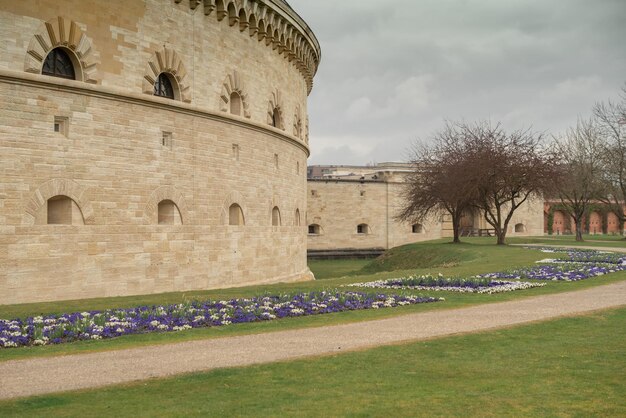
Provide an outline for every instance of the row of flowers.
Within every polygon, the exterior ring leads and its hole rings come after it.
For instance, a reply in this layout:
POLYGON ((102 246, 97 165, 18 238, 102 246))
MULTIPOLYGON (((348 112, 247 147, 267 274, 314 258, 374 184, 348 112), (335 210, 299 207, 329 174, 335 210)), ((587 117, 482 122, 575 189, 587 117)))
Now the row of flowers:
POLYGON ((568 262, 566 263, 553 263, 541 264, 526 268, 515 269, 507 271, 483 274, 478 277, 493 279, 519 279, 546 280, 559 281, 557 280, 574 281, 582 280, 620 271, 626 270, 626 265, 619 265, 608 263, 590 263, 568 262))
POLYGON ((367 288, 401 289, 420 290, 447 291, 465 293, 481 293, 492 294, 544 286, 546 283, 514 282, 510 281, 494 280, 487 278, 472 277, 470 278, 447 278, 440 274, 437 276, 429 275, 413 276, 359 283, 350 284, 345 286, 367 288))
POLYGON ((556 263, 563 262, 592 263, 602 263, 622 265, 626 265, 626 254, 621 254, 595 250, 587 249, 561 248, 555 247, 524 247, 530 249, 539 250, 545 253, 554 253, 558 258, 542 260, 542 262, 552 262, 556 263))
POLYGON ((375 309, 422 303, 436 302, 444 299, 411 295, 394 295, 354 292, 333 292, 323 291, 292 295, 268 296, 245 299, 234 299, 226 301, 209 301, 161 306, 144 306, 127 309, 81 312, 59 315, 29 317, 25 319, 4 320, 0 319, 0 347, 14 347, 36 345, 57 344, 80 340, 95 340, 131 334, 154 332, 179 331, 194 328, 222 326, 230 324, 272 320, 279 318, 324 314, 352 310, 375 309))
POLYGON ((499 280, 516 279, 577 281, 626 270, 626 255, 586 249, 560 248, 548 247, 544 248, 526 247, 534 250, 538 249, 545 253, 554 253, 558 257, 538 261, 535 266, 479 275, 478 277, 499 280))

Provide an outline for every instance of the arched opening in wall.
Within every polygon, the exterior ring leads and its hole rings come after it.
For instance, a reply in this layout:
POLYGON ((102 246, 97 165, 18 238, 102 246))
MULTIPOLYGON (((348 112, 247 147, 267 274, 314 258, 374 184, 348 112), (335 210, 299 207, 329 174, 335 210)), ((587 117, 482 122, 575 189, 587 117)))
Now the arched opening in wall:
POLYGON ((590 213, 589 218, 589 230, 588 232, 592 234, 598 234, 602 233, 602 217, 600 213, 596 211, 594 211, 590 213))
POLYGON ((361 234, 365 235, 370 233, 370 229, 368 225, 366 224, 360 224, 358 225, 357 226, 357 234, 361 234))
POLYGON ((272 116, 272 126, 275 127, 280 128, 281 124, 281 113, 279 108, 277 107, 273 109, 272 116))
POLYGON ((51 50, 46 57, 43 63, 41 74, 56 77, 73 80, 76 80, 76 64, 72 58, 73 53, 60 47, 58 47, 51 50))
POLYGON ((316 224, 310 224, 308 227, 308 234, 311 235, 320 235, 321 233, 321 229, 320 225, 316 224))
POLYGON ((47 224, 74 225, 83 225, 84 223, 82 212, 74 200, 66 196, 58 195, 47 200, 47 224))
POLYGON ((300 213, 299 209, 296 209, 295 214, 295 220, 294 222, 295 226, 300 226, 301 224, 300 213))
POLYGON ((522 223, 517 223, 514 228, 515 232, 517 233, 521 233, 526 232, 526 228, 524 224, 522 223))
POLYGON ((229 208, 229 225, 245 225, 245 221, 242 209, 238 204, 234 203, 229 208))
POLYGON ((173 79, 168 73, 162 72, 158 76, 155 82, 154 87, 154 95, 171 99, 176 99, 176 92, 175 88, 176 84, 173 79))
POLYGON ((420 233, 420 234, 424 232, 424 228, 422 224, 418 223, 412 225, 412 233, 420 233))
POLYGON ((607 227, 606 229, 609 234, 619 233, 619 219, 616 213, 614 212, 609 212, 607 215, 607 227))
POLYGON ((158 225, 182 225, 182 218, 179 210, 177 206, 173 201, 169 200, 164 200, 158 203, 158 225))
POLYGON ((236 92, 232 92, 230 96, 230 113, 234 115, 241 116, 242 103, 242 99, 240 94, 236 92))
POLYGON ((272 210, 272 226, 280 226, 281 224, 281 218, 279 208, 275 206, 272 210))

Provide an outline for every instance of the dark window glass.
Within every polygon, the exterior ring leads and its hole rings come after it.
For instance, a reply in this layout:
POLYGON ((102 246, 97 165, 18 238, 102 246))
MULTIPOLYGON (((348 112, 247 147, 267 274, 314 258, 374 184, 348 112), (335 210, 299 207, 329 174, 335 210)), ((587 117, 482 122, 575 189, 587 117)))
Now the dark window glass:
POLYGON ((166 73, 160 73, 155 83, 154 88, 154 95, 167 98, 174 99, 174 92, 172 84, 169 78, 166 73))
POLYGON ((42 74, 57 77, 75 80, 75 73, 73 64, 68 54, 62 48, 55 48, 47 55, 42 68, 42 74))

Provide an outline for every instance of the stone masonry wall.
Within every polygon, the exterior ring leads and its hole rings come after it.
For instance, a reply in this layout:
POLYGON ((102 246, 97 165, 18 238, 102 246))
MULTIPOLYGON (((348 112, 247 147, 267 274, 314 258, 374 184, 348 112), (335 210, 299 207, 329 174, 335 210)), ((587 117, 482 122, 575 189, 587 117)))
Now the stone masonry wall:
POLYGON ((411 224, 398 222, 394 218, 401 203, 400 194, 402 183, 380 181, 336 180, 314 180, 308 179, 308 202, 307 225, 315 224, 320 226, 320 234, 308 234, 308 250, 390 248, 408 243, 440 238, 440 226, 433 220, 423 223, 422 232, 413 233, 411 224), (366 224, 370 228, 366 233, 357 233, 358 224, 366 224))
POLYGON ((223 21, 189 9, 189 3, 165 0, 127 1, 31 1, 3 3, 0 9, 0 33, 7 42, 0 44, 0 213, 0 304, 202 289, 305 279, 312 278, 306 264, 306 159, 309 153, 305 135, 294 136, 292 127, 298 110, 303 121, 306 117, 307 84, 298 68, 276 50, 223 21), (54 29, 75 21, 91 43, 81 70, 82 81, 66 80, 25 71, 28 50, 49 21, 54 29), (185 65, 185 74, 179 73, 180 101, 152 96, 145 86, 145 75, 159 50, 185 65), (47 199, 58 195, 71 197, 80 210, 82 224, 49 225, 44 222, 47 199), (243 91, 248 115, 230 116, 221 97, 225 86, 243 91), (181 213, 182 225, 158 225, 158 203, 170 199, 181 213), (267 126, 268 103, 281 107, 284 129, 267 126), (240 204, 246 225, 229 225, 228 212, 230 204, 240 204), (67 134, 54 131, 55 117, 65 119, 67 134), (276 206, 280 209, 281 225, 272 227, 272 210, 276 206), (303 215, 297 226, 296 210, 303 215))

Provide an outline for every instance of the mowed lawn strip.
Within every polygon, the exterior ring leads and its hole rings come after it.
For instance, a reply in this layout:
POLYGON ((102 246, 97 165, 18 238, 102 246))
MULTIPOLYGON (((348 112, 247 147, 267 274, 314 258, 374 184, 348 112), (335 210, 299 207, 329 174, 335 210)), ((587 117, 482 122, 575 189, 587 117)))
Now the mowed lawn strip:
POLYGON ((491 417, 514 416, 626 416, 626 361, 623 352, 626 341, 626 308, 495 331, 384 347, 339 355, 241 368, 225 369, 85 391, 0 402, 0 416, 239 416, 484 416, 491 417))
MULTIPOLYGON (((448 292, 408 291, 407 293, 447 298, 445 302, 374 310, 352 311, 340 313, 225 326, 187 330, 188 331, 130 335, 112 339, 76 342, 67 344, 4 349, 0 349, 0 361, 46 356, 73 354, 121 349, 152 345, 292 329, 323 326, 385 318, 410 313, 441 309, 448 309, 483 303, 499 302, 525 297, 583 289, 626 279, 626 271, 577 282, 548 282, 545 287, 491 295, 463 294, 448 292)), ((72 312, 119 307, 173 303, 196 299, 228 299, 236 297, 247 297, 269 293, 289 293, 334 288, 342 284, 402 276, 412 274, 441 273, 451 276, 469 276, 474 274, 533 264, 535 260, 545 258, 547 254, 517 247, 497 247, 491 244, 471 244, 453 245, 441 241, 410 245, 416 258, 421 252, 439 248, 448 258, 461 251, 466 258, 473 259, 458 265, 425 269, 386 272, 365 276, 354 276, 309 282, 195 292, 84 300, 22 305, 0 306, 0 317, 9 318, 38 314, 72 312)), ((402 292, 380 289, 381 293, 400 293, 402 292)), ((356 291, 358 288, 344 288, 348 291, 356 291)))

